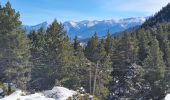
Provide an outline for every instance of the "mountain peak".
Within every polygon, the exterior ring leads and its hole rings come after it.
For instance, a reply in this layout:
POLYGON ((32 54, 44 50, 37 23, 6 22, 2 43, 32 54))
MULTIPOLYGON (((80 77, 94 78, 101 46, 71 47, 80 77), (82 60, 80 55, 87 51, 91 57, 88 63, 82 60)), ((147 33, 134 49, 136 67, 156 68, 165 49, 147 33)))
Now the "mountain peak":
POLYGON ((95 32, 97 32, 99 36, 100 37, 101 37, 105 36, 108 31, 109 30, 111 34, 114 34, 118 32, 124 31, 124 30, 138 26, 144 23, 147 18, 148 17, 138 17, 134 18, 129 18, 116 20, 112 19, 108 20, 98 20, 100 21, 95 20, 89 21, 91 20, 85 20, 77 22, 72 21, 68 21, 64 23, 64 26, 67 31, 69 37, 72 39, 76 36, 80 37, 81 38, 87 38, 91 37, 94 33, 95 32))
POLYGON ((31 26, 27 25, 22 25, 22 27, 25 31, 26 29, 26 34, 28 34, 32 31, 34 30, 37 31, 41 28, 44 28, 46 30, 49 24, 48 25, 47 21, 41 23, 40 24, 31 26))
POLYGON ((135 17, 137 18, 132 18, 120 19, 119 22, 142 22, 146 21, 147 17, 135 17))
MULTIPOLYGON (((73 39, 76 35, 77 36, 81 39, 89 38, 90 37, 96 32, 98 33, 99 37, 101 37, 105 36, 108 31, 109 30, 111 34, 113 34, 124 31, 124 30, 138 26, 142 24, 146 19, 145 17, 138 17, 134 18, 129 18, 116 20, 112 19, 108 20, 91 20, 93 21, 88 20, 78 21, 80 22, 72 21, 67 21, 63 23, 65 30, 66 30, 69 37, 69 38, 73 39)), ((47 30, 48 24, 47 22, 44 22, 37 25, 31 26, 24 25, 23 27, 27 32, 28 33, 32 31, 32 30, 36 30, 36 31, 42 27, 47 30)))

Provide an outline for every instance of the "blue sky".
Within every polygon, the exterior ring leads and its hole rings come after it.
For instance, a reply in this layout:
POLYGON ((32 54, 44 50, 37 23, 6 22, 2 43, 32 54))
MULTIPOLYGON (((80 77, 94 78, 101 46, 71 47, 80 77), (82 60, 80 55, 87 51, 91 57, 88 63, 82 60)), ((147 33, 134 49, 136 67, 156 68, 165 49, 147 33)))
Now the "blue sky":
MULTIPOLYGON (((45 21, 51 22, 52 20, 56 18, 57 20, 61 22, 67 21, 71 21, 92 20, 98 20, 113 19, 117 19, 133 17, 150 16, 161 9, 163 6, 167 5, 170 0, 9 0, 11 3, 13 8, 20 12, 21 16, 20 18, 24 25, 33 25, 38 24, 45 21)), ((8 0, 1 0, 0 2, 4 5, 8 0)))

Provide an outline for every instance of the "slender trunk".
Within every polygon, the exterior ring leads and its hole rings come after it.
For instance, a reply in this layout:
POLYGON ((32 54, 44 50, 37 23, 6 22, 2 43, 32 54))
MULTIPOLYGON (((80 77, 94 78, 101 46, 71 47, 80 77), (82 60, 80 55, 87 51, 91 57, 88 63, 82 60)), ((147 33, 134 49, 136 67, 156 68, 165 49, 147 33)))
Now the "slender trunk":
POLYGON ((91 83, 92 85, 91 80, 92 82, 91 77, 92 79, 91 74, 91 65, 90 68, 90 79, 89 84, 90 88, 89 86, 90 92, 91 95, 91 83))
POLYGON ((95 73, 94 79, 93 90, 93 95, 95 95, 96 82, 97 78, 98 67, 99 61, 97 61, 97 63, 95 73))

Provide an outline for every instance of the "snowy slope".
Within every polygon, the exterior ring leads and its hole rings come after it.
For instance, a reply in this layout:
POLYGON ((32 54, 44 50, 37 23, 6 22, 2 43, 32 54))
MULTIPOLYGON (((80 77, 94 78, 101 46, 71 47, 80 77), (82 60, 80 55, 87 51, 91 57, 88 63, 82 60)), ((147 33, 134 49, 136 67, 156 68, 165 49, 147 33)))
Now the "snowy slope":
POLYGON ((20 90, 17 91, 6 97, 2 99, 0 99, 1 100, 64 100, 69 99, 67 98, 74 96, 72 95, 76 94, 76 92, 63 87, 55 87, 51 90, 49 90, 39 93, 32 94, 28 95, 24 95, 25 93, 20 90))

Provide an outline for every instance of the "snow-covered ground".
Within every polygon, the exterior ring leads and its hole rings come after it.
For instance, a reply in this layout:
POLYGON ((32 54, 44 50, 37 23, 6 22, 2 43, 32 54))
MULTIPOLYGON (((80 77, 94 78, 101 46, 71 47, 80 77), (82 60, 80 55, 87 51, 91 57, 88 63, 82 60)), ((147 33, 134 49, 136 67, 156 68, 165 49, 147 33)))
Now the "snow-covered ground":
POLYGON ((164 100, 170 100, 170 94, 167 94, 164 100))
POLYGON ((69 97, 73 97, 71 96, 77 93, 76 92, 63 87, 55 87, 51 90, 49 90, 39 93, 32 94, 28 95, 24 95, 25 93, 20 90, 18 90, 10 95, 2 99, 0 99, 1 100, 65 100, 69 98, 69 97))
POLYGON ((47 97, 51 98, 55 98, 55 100, 64 100, 69 99, 67 98, 74 96, 72 95, 76 94, 76 92, 68 89, 67 88, 59 87, 55 87, 51 90, 45 91, 42 93, 47 97))
POLYGON ((29 95, 22 96, 22 94, 25 94, 20 90, 17 91, 6 97, 1 100, 56 100, 54 99, 45 97, 43 94, 39 93, 37 93, 29 95))

